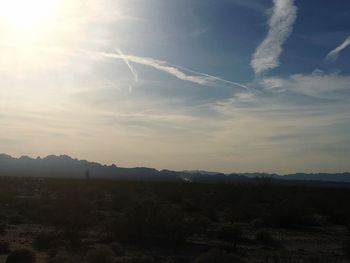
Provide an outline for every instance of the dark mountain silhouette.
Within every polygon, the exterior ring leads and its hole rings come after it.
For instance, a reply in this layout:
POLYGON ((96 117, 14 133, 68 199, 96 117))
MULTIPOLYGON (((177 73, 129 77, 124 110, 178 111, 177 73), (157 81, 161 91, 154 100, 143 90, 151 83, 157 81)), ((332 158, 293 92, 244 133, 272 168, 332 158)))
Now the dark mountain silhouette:
POLYGON ((334 173, 336 174, 320 173, 311 174, 301 173, 298 173, 294 174, 290 174, 283 176, 279 176, 276 178, 281 178, 285 180, 299 180, 318 181, 339 182, 345 182, 350 183, 350 173, 334 173))
POLYGON ((84 178, 88 170, 91 178, 108 178, 128 180, 151 181, 168 181, 214 183, 224 182, 228 183, 233 182, 254 182, 258 178, 270 178, 275 182, 282 183, 286 181, 297 182, 321 182, 350 183, 350 173, 329 174, 325 173, 310 174, 302 173, 283 175, 259 173, 228 174, 198 170, 199 171, 184 171, 158 170, 151 168, 144 167, 126 168, 118 167, 115 165, 104 165, 94 162, 83 160, 74 159, 67 155, 50 155, 44 158, 33 158, 26 156, 15 158, 5 154, 0 154, 0 176, 25 176, 48 177, 84 178))
POLYGON ((263 177, 270 177, 274 179, 281 180, 302 181, 310 181, 331 182, 337 182, 350 183, 350 173, 349 173, 343 172, 345 173, 299 173, 283 175, 274 174, 260 173, 244 173, 239 175, 245 176, 250 178, 263 177))
POLYGON ((159 172, 155 169, 139 167, 135 168, 120 168, 113 164, 109 166, 83 160, 74 159, 67 155, 59 155, 61 156, 50 155, 44 158, 39 157, 35 159, 27 156, 23 156, 19 158, 14 158, 5 154, 0 154, 0 175, 7 175, 31 176, 44 177, 59 177, 80 178, 85 177, 86 172, 89 171, 90 176, 93 178, 123 178, 145 180, 150 180, 154 177, 159 176, 159 172))

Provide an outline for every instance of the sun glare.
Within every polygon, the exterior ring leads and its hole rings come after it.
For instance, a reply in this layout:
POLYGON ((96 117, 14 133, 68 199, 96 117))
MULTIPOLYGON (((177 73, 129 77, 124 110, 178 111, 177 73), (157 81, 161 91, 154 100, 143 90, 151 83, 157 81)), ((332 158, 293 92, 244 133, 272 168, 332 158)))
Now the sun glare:
POLYGON ((57 0, 0 0, 0 15, 2 19, 11 26, 18 30, 28 31, 37 29, 45 25, 45 24, 54 14, 56 8, 57 0))
MULTIPOLYGON (((6 68, 9 72, 26 71, 37 71, 60 67, 66 63, 69 59, 69 54, 76 48, 82 48, 86 46, 99 45, 92 41, 93 37, 88 37, 98 32, 99 26, 103 24, 94 22, 104 21, 106 14, 105 9, 99 8, 105 0, 96 1, 84 0, 0 0, 0 33, 1 37, 0 44, 0 68, 6 68)), ((107 17, 112 17, 109 13, 107 17)))

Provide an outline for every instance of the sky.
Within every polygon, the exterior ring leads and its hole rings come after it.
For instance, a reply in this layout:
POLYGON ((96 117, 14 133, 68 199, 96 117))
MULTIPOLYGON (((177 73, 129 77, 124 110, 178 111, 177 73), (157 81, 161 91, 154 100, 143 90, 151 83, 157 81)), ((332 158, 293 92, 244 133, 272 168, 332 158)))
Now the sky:
POLYGON ((350 172, 350 2, 346 0, 325 1, 313 0, 180 0, 173 1, 155 0, 0 0, 0 151, 15 156, 28 155, 33 157, 54 154, 67 154, 74 157, 125 167, 146 166, 160 169, 189 170, 196 169, 225 172, 267 172, 284 174, 298 172, 350 172))

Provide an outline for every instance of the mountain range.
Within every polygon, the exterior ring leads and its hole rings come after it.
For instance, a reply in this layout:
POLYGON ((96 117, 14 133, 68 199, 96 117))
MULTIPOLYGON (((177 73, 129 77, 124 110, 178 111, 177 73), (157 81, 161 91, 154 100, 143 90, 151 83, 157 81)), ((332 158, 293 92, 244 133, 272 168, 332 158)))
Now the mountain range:
POLYGON ((262 173, 235 173, 227 174, 216 172, 210 172, 199 170, 187 171, 156 170, 158 169, 144 167, 126 168, 118 167, 114 164, 110 165, 103 165, 99 163, 75 159, 67 155, 50 155, 44 158, 33 158, 26 156, 15 158, 6 154, 0 154, 0 176, 25 176, 48 177, 82 178, 89 177, 96 179, 99 178, 105 178, 127 180, 154 181, 196 182, 251 182, 259 178, 270 178, 281 183, 285 181, 302 182, 322 182, 345 183, 350 183, 350 173, 316 173, 312 174, 306 173, 299 173, 283 175, 262 173))

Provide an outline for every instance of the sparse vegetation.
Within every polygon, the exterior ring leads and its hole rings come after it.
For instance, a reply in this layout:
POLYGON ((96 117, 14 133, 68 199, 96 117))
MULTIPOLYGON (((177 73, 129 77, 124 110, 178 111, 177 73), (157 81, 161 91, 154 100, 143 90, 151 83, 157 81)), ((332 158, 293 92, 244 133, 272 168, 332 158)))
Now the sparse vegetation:
POLYGON ((95 249, 91 251, 87 254, 86 261, 88 263, 113 263, 114 261, 114 254, 112 250, 106 247, 100 247, 102 248, 95 249))
POLYGON ((35 250, 47 250, 58 246, 60 244, 58 244, 60 239, 58 234, 53 232, 43 232, 41 233, 40 233, 34 238, 33 243, 32 245, 35 250))
POLYGON ((276 239, 275 239, 271 233, 266 230, 261 230, 257 232, 255 237, 256 241, 260 243, 265 246, 276 246, 278 244, 276 239))
POLYGON ((213 249, 209 251, 205 253, 204 253, 196 258, 193 262, 194 263, 244 263, 245 261, 239 257, 234 255, 229 254, 224 251, 216 249, 213 249))
POLYGON ((19 247, 33 248, 37 254, 46 255, 48 262, 174 262, 210 262, 210 258, 214 257, 221 262, 243 262, 276 262, 302 262, 311 260, 308 254, 314 255, 314 245, 308 244, 308 240, 322 244, 325 252, 324 258, 334 257, 340 260, 349 257, 346 243, 350 218, 350 212, 347 206, 350 202, 350 190, 345 188, 321 188, 302 186, 279 186, 266 182, 255 184, 224 184, 133 182, 90 179, 88 184, 86 180, 19 178, 0 177, 0 219, 4 224, 0 245, 0 254, 9 255, 11 249, 19 247), (337 244, 321 243, 326 239, 337 234, 337 244), (290 252, 292 244, 306 250, 301 254, 290 252), (37 191, 39 181, 41 191, 37 191), (334 247, 344 247, 335 251, 334 247), (280 257, 279 252, 286 254, 280 257))
POLYGON ((6 234, 7 224, 5 223, 0 223, 0 236, 5 235, 6 234))
POLYGON ((6 263, 35 263, 36 261, 36 257, 34 252, 30 250, 26 249, 18 249, 9 254, 7 258, 6 263))
POLYGON ((74 262, 69 256, 63 255, 59 255, 53 258, 48 259, 47 263, 74 263, 74 262))
POLYGON ((0 241, 0 255, 8 255, 10 252, 10 243, 6 241, 0 241))
POLYGON ((237 247, 243 239, 243 232, 242 227, 241 227, 238 225, 228 225, 230 226, 226 226, 221 229, 219 234, 219 238, 225 242, 229 245, 229 249, 236 251, 237 249, 237 247))
POLYGON ((346 255, 350 258, 350 240, 346 240, 344 243, 344 251, 346 255))

